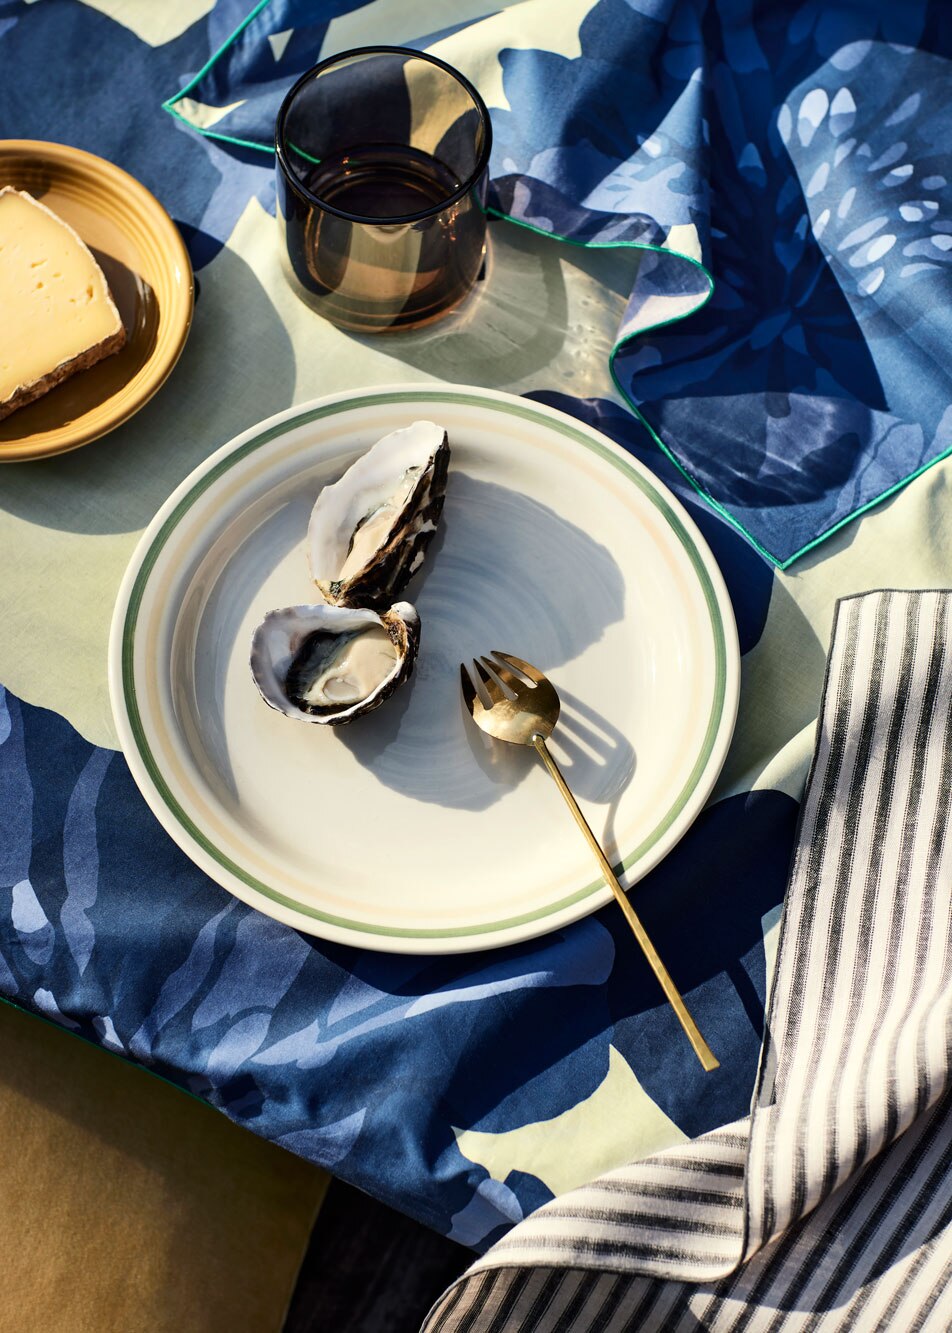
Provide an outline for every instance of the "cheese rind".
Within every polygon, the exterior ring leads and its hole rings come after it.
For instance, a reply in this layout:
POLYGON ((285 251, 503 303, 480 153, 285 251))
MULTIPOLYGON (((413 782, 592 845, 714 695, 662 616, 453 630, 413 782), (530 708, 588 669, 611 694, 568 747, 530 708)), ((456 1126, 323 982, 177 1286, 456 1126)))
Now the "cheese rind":
POLYGON ((125 331, 100 265, 73 228, 29 194, 9 187, 0 190, 0 419, 37 398, 71 375, 96 363, 125 345, 125 331))

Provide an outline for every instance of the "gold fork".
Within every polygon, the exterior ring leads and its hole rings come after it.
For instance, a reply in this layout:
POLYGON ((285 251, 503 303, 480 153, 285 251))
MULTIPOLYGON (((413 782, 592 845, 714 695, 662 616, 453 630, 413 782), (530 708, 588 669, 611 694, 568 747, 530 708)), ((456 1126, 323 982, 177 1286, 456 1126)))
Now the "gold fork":
POLYGON ((494 650, 491 655, 473 661, 473 672, 490 704, 485 704, 473 677, 464 664, 460 665, 462 693, 469 712, 479 727, 495 738, 511 743, 533 746, 553 778, 596 857, 605 878, 704 1069, 709 1071, 719 1067, 719 1062, 706 1043, 579 807, 546 744, 559 718, 560 702, 555 686, 537 668, 513 655, 494 650))

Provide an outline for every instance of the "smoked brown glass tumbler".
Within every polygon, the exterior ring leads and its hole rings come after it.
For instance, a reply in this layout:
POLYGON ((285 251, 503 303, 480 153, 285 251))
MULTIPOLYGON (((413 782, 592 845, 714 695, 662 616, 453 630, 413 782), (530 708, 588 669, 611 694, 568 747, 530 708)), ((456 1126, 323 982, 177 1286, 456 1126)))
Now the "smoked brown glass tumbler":
POLYGON ((408 49, 382 46, 350 50, 318 64, 296 83, 282 103, 276 122, 277 216, 284 237, 283 258, 292 286, 313 309, 341 327, 356 332, 393 331, 419 327, 456 309, 476 281, 483 263, 486 239, 485 194, 492 133, 488 113, 478 93, 462 75, 434 56, 408 49))

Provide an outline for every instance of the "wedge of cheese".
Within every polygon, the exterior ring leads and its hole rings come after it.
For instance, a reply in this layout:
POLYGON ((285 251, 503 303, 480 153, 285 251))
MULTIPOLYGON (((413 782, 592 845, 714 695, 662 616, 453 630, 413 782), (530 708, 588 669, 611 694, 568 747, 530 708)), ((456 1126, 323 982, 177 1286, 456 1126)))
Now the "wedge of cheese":
POLYGON ((0 419, 37 398, 77 371, 83 370, 123 347, 126 334, 102 270, 74 229, 27 193, 8 187, 0 190, 0 419))

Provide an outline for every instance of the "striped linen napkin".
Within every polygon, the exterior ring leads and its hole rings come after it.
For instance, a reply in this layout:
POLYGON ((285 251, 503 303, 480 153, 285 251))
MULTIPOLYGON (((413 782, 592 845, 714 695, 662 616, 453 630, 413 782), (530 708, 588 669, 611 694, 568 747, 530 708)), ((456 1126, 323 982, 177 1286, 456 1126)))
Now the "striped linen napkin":
POLYGON ((812 771, 805 792, 757 1084, 749 1117, 611 1173, 542 1207, 498 1242, 436 1304, 425 1325, 426 1333, 512 1333, 519 1330, 757 1333, 839 1329, 948 1332, 952 1325, 952 1100, 949 1084, 949 1037, 952 1014, 952 835, 952 592, 880 591, 842 600, 837 611, 812 771))

